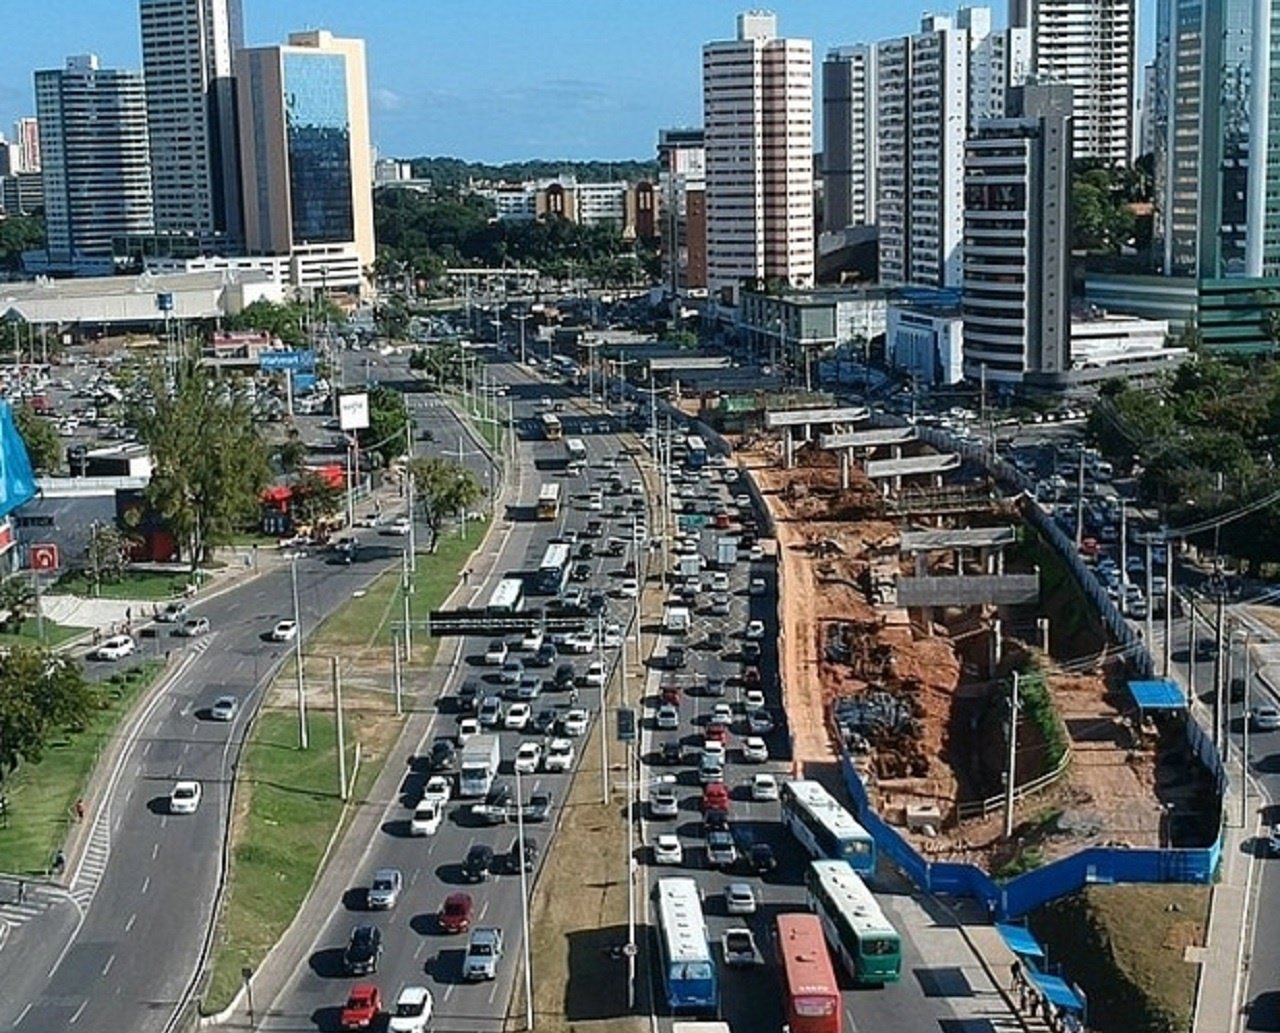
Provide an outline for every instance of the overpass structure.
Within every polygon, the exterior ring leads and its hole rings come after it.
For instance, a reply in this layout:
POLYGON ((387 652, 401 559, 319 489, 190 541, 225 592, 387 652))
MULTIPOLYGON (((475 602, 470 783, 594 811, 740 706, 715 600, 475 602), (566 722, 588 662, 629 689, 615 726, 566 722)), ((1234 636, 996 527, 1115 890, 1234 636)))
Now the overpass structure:
POLYGON ((945 472, 958 469, 962 463, 958 453, 938 453, 911 457, 882 460, 867 460, 865 467, 866 475, 874 481, 884 481, 884 495, 888 495, 891 489, 896 492, 901 489, 902 477, 915 476, 931 476, 936 484, 941 484, 941 475, 945 472))
POLYGON ((798 427, 803 429, 803 440, 809 440, 815 426, 828 426, 839 428, 868 419, 870 414, 866 406, 832 408, 780 410, 766 412, 766 427, 771 430, 782 429, 784 441, 784 468, 790 469, 794 464, 794 430, 798 427))
POLYGON ((862 431, 822 434, 819 440, 819 447, 824 450, 839 451, 841 490, 848 490, 850 486, 850 473, 855 450, 863 449, 868 453, 877 448, 890 447, 892 459, 900 458, 902 446, 918 440, 918 430, 914 427, 882 428, 862 431))

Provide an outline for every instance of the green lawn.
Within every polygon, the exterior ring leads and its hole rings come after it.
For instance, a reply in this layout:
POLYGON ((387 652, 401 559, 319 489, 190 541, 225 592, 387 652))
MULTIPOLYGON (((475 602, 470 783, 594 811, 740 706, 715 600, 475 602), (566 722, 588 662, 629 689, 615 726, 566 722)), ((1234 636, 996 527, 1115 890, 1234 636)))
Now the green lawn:
MULTIPOLYGON (((240 987, 242 966, 257 966, 293 920, 314 880, 328 840, 344 809, 336 788, 336 731, 331 711, 309 715, 309 750, 299 751, 297 715, 291 710, 272 709, 261 712, 244 752, 237 789, 237 812, 246 815, 239 826, 210 981, 202 1000, 202 1009, 207 1015, 226 1007, 240 987)), ((354 796, 360 800, 379 771, 376 763, 361 766, 354 796)), ((356 750, 357 728, 347 728, 348 772, 356 750)))
POLYGON ((0 647, 18 645, 42 645, 55 647, 86 632, 91 629, 74 626, 57 624, 47 618, 43 623, 44 635, 43 642, 38 635, 38 622, 34 619, 28 619, 21 624, 16 632, 0 633, 0 647))
MULTIPOLYGON (((397 625, 403 622, 402 574, 398 568, 383 574, 369 587, 365 595, 346 604, 325 621, 308 644, 308 651, 319 654, 337 652, 345 648, 367 648, 373 646, 390 646, 397 625)), ((410 618, 414 625, 414 665, 429 663, 434 654, 434 640, 427 639, 425 625, 429 611, 439 608, 458 582, 458 573, 472 551, 488 531, 489 522, 487 518, 480 521, 469 521, 465 540, 454 530, 443 532, 435 554, 420 553, 417 558, 417 570, 412 579, 413 589, 410 599, 410 618)))
POLYGON ((120 581, 100 584, 96 589, 91 580, 84 572, 76 571, 63 576, 50 591, 53 593, 126 600, 166 600, 182 595, 190 580, 187 572, 177 573, 126 572, 120 581))
POLYGON ((134 702, 164 667, 159 661, 150 661, 116 674, 102 684, 103 705, 83 732, 62 739, 47 747, 40 762, 24 764, 4 782, 8 803, 8 824, 0 827, 0 872, 34 875, 46 871, 55 852, 63 845, 76 800, 84 796, 87 782, 105 745, 118 731, 118 726, 134 702))

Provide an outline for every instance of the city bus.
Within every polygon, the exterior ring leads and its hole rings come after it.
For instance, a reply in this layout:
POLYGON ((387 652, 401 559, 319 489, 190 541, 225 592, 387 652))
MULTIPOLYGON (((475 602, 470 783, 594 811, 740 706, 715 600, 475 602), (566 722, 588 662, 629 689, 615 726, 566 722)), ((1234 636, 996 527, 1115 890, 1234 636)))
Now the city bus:
POLYGON ((587 461, 587 449, 581 438, 567 438, 565 443, 567 462, 571 468, 585 466, 587 461))
POLYGON ((884 915, 876 899, 858 874, 840 860, 816 860, 811 862, 806 872, 806 894, 809 906, 817 915, 829 945, 855 983, 861 985, 880 985, 898 980, 901 973, 901 941, 898 933, 884 915))
POLYGON ((697 882, 691 878, 664 878, 658 880, 654 893, 657 916, 657 931, 662 982, 669 1007, 673 1013, 717 1014, 719 999, 715 964, 701 907, 701 895, 697 882))
POLYGON ((559 595, 566 589, 569 580, 571 564, 570 546, 565 543, 552 543, 547 548, 539 565, 536 583, 537 590, 540 594, 559 595))
POLYGON ((787 1027, 791 1033, 842 1033, 842 1006, 839 986, 826 945, 821 921, 816 915, 805 913, 777 915, 775 926, 777 952, 782 978, 787 1027))
POLYGON ((486 609, 490 614, 511 614, 519 612, 524 609, 524 585, 521 578, 503 578, 494 589, 488 601, 486 609))
POLYGON ((876 864, 876 851, 874 839, 832 795, 819 782, 808 780, 785 781, 780 794, 783 823, 813 858, 842 860, 860 874, 873 874, 876 864))
POLYGON ((553 412, 543 412, 540 417, 540 423, 542 434, 545 440, 550 441, 560 440, 562 436, 562 424, 560 418, 553 412))
POLYGON ((689 436, 685 443, 685 464, 691 468, 700 468, 705 465, 707 457, 706 444, 700 436, 689 436))
POLYGON ((555 520, 559 516, 561 504, 561 485, 556 482, 547 482, 540 486, 536 507, 536 519, 541 520, 555 520))

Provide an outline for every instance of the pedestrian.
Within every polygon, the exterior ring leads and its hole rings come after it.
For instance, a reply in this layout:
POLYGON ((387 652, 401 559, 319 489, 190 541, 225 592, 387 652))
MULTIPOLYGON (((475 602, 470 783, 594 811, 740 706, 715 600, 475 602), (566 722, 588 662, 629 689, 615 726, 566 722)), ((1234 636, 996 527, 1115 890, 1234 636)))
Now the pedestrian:
POLYGON ((75 811, 78 821, 83 821, 86 813, 86 805, 84 799, 78 799, 75 804, 75 811))
POLYGON ((131 606, 126 608, 125 615, 126 622, 131 622, 132 616, 132 610, 131 606))
POLYGON ((1019 998, 1018 1007, 1020 1012, 1025 1011, 1027 1007, 1027 988, 1025 983, 1019 982, 1016 986, 1019 998))
POLYGON ((53 873, 57 875, 61 875, 65 868, 66 861, 64 851, 60 849, 56 852, 53 864, 53 873))
POLYGON ((21 904, 25 903, 26 895, 26 881, 19 879, 17 886, 17 902, 21 904))
POLYGON ((92 641, 95 646, 99 645, 101 640, 101 632, 99 628, 95 627, 92 633, 92 641))
POLYGON ((571 706, 577 704, 579 695, 579 690, 575 685, 570 692, 570 702, 571 706))
POLYGON ((1016 987, 1022 984, 1022 970, 1020 962, 1015 958, 1010 967, 1011 969, 1012 985, 1016 987))
POLYGON ((1038 993, 1032 992, 1030 999, 1029 1014, 1034 1017, 1038 1014, 1041 1003, 1041 998, 1038 993))

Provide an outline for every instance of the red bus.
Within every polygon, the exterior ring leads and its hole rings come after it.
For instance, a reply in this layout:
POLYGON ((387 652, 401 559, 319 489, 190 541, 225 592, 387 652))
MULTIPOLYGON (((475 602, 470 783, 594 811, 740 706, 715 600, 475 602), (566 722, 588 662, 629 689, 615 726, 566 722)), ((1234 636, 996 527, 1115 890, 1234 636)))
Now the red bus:
POLYGON ((839 987, 828 952, 820 919, 814 913, 780 914, 776 920, 776 936, 780 967, 782 972, 788 1029, 792 1033, 842 1033, 842 1005, 839 987))

